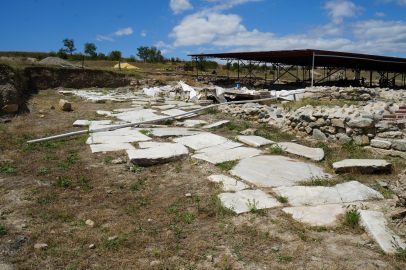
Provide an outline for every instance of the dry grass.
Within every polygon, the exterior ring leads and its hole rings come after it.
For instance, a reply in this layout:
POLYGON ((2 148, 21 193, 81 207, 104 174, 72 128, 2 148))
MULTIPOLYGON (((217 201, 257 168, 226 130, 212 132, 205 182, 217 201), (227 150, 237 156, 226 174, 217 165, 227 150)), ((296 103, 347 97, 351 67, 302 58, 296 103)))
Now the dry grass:
MULTIPOLYGON (((1 214, 0 224, 6 233, 0 236, 0 261, 15 265, 17 269, 262 269, 349 269, 371 267, 373 263, 384 269, 404 269, 403 261, 382 254, 375 248, 356 246, 362 239, 362 231, 354 231, 345 227, 327 228, 305 226, 279 209, 236 215, 222 206, 217 196, 221 192, 218 186, 206 180, 209 175, 225 173, 218 166, 189 158, 173 163, 150 167, 137 167, 131 172, 128 164, 111 164, 112 158, 128 159, 123 151, 93 154, 85 143, 87 136, 72 137, 49 142, 29 145, 23 143, 28 139, 81 130, 71 126, 76 119, 109 119, 97 115, 94 111, 130 107, 131 103, 105 104, 93 104, 71 97, 63 97, 73 101, 73 112, 48 109, 52 105, 56 106, 61 97, 51 89, 32 97, 28 105, 31 112, 20 115, 9 124, 0 124, 1 159, 8 162, 15 172, 0 172, 0 196, 1 214), (33 249, 36 243, 48 243, 48 250, 33 249), (94 222, 93 228, 85 224, 88 219, 94 222), (45 118, 40 118, 39 110, 44 110, 45 118), (95 244, 95 249, 89 249, 89 244, 95 244), (156 265, 150 263, 154 261, 158 261, 156 265), (187 192, 193 196, 186 197, 187 192)), ((225 127, 212 132, 227 137, 234 137, 247 125, 246 121, 233 120, 237 128, 232 130, 225 127)), ((200 119, 212 122, 231 118, 220 113, 202 115, 200 119)), ((253 128, 278 136, 273 130, 261 125, 249 124, 253 128)), ((371 178, 360 175, 351 176, 369 185, 371 178)), ((329 170, 329 162, 336 157, 334 153, 320 164, 329 170)))

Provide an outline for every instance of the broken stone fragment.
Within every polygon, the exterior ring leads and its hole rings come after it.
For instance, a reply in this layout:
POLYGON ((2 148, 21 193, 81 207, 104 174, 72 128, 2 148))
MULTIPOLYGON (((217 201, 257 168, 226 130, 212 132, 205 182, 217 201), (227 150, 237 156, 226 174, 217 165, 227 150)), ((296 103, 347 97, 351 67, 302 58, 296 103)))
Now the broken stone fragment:
POLYGON ((60 105, 61 110, 66 111, 70 111, 71 109, 71 103, 66 100, 61 99, 59 102, 59 107, 60 105))
POLYGON ((10 104, 6 105, 1 109, 5 112, 9 113, 13 112, 17 112, 18 110, 18 105, 16 104, 10 104))
POLYGON ((44 243, 38 243, 34 245, 34 248, 37 249, 47 249, 48 247, 48 245, 44 243))

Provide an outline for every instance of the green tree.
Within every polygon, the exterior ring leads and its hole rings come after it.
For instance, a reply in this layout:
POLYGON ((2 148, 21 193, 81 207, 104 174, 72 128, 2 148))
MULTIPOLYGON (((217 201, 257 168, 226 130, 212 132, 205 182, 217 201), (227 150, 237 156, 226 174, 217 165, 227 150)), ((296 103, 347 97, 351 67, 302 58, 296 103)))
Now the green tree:
POLYGON ((97 58, 98 56, 99 60, 107 60, 107 58, 105 54, 101 52, 99 52, 97 58))
POLYGON ((66 51, 70 53, 72 57, 73 52, 77 50, 74 45, 74 41, 73 39, 69 39, 67 38, 62 41, 63 42, 65 47, 67 47, 66 51))
POLYGON ((62 59, 68 59, 68 57, 65 49, 63 48, 61 48, 57 53, 58 57, 62 59))
POLYGON ((145 46, 141 46, 137 48, 138 51, 137 55, 140 59, 144 60, 144 62, 148 59, 149 55, 149 47, 145 46))
POLYGON ((136 59, 134 55, 130 55, 130 56, 127 61, 130 62, 136 62, 136 59))
POLYGON ((111 51, 108 55, 108 59, 111 61, 119 61, 121 58, 121 52, 119 51, 111 51))
POLYGON ((94 43, 85 43, 84 46, 84 53, 89 55, 89 56, 93 57, 97 56, 96 49, 97 51, 97 48, 94 43))

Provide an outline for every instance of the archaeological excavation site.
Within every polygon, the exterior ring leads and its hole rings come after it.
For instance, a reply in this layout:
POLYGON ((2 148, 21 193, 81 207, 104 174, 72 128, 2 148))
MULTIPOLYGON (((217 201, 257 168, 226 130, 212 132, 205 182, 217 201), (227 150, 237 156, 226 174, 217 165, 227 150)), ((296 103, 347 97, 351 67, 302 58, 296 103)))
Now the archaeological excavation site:
POLYGON ((178 65, 119 61, 70 61, 57 58, 0 57, 0 270, 29 269, 343 269, 406 269, 406 58, 313 50, 193 54, 190 61, 178 65), (208 67, 213 59, 222 63, 214 68, 208 67))

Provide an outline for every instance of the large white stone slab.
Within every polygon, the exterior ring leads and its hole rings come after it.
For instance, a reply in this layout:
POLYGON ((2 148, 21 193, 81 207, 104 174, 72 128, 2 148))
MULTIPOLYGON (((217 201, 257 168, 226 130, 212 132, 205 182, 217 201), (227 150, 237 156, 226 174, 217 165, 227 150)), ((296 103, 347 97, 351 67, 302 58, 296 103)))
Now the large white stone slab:
POLYGON ((135 147, 129 143, 112 143, 114 142, 107 144, 91 144, 90 146, 92 153, 103 152, 115 151, 126 150, 135 150, 135 147))
POLYGON ((337 225, 337 215, 344 213, 343 205, 339 204, 331 204, 329 205, 306 206, 292 207, 287 207, 282 210, 285 212, 291 214, 294 219, 299 221, 305 223, 309 224, 313 226, 330 226, 337 225))
POLYGON ((208 177, 208 180, 219 183, 221 186, 222 190, 227 191, 238 191, 243 190, 247 188, 249 188, 250 187, 246 184, 233 178, 223 175, 212 175, 208 177))
POLYGON ((186 110, 193 110, 203 108, 202 106, 198 105, 187 105, 189 106, 185 106, 179 107, 179 109, 186 110))
MULTIPOLYGON (((182 110, 176 109, 172 109, 170 110, 166 110, 161 112, 161 113, 166 115, 173 116, 186 113, 188 112, 182 110)), ((196 116, 196 114, 192 113, 182 116, 178 117, 176 117, 176 119, 180 119, 196 116)))
POLYGON ((258 147, 270 144, 274 144, 275 142, 264 138, 259 136, 237 136, 237 139, 242 142, 254 147, 258 147))
POLYGON ((290 204, 294 206, 309 205, 331 204, 340 203, 344 203, 367 200, 370 199, 383 199, 383 196, 378 192, 356 181, 351 181, 331 187, 315 186, 296 186, 290 187, 286 186, 282 187, 274 188, 273 191, 282 196, 288 198, 290 204))
POLYGON ((181 144, 167 144, 144 149, 128 150, 127 153, 130 159, 133 164, 145 166, 154 165, 171 162, 187 157, 189 152, 187 148, 181 144))
POLYGON ((211 163, 216 164, 221 163, 227 161, 244 159, 245 158, 256 156, 260 154, 261 152, 260 150, 251 148, 243 147, 238 147, 236 148, 229 149, 221 152, 214 152, 202 153, 194 155, 191 157, 198 159, 204 160, 211 163))
POLYGON ((209 133, 198 131, 192 131, 187 128, 153 128, 152 131, 153 136, 160 137, 165 137, 184 136, 189 136, 199 134, 211 134, 209 133))
POLYGON ((197 150, 225 143, 229 140, 228 139, 214 134, 208 133, 205 133, 201 134, 173 139, 174 142, 177 142, 187 146, 195 150, 197 150))
POLYGON ((324 157, 324 153, 323 149, 319 148, 312 148, 298 144, 289 142, 281 142, 276 145, 278 145, 287 152, 293 154, 301 156, 317 161, 321 161, 324 157))
POLYGON ((340 173, 349 172, 372 173, 382 171, 387 171, 391 169, 392 165, 385 160, 379 159, 347 159, 339 162, 333 163, 333 168, 336 172, 340 173))
POLYGON ((171 109, 176 107, 176 105, 168 105, 170 104, 166 105, 154 106, 151 107, 157 109, 162 110, 166 110, 171 109))
POLYGON ((219 153, 223 152, 225 150, 236 148, 242 146, 243 144, 231 141, 227 141, 227 142, 217 145, 201 149, 196 152, 199 153, 211 153, 209 152, 219 153))
POLYGON ((401 239, 388 229, 386 220, 382 212, 367 210, 361 210, 360 213, 361 223, 365 228, 370 236, 378 243, 383 251, 389 254, 394 254, 396 251, 396 246, 405 249, 406 245, 401 241, 401 239))
POLYGON ((251 211, 248 203, 255 204, 257 209, 263 209, 277 207, 282 205, 276 199, 272 197, 268 194, 260 190, 245 190, 232 193, 223 193, 218 195, 223 205, 228 208, 234 211, 238 214, 251 211))
POLYGON ((99 132, 101 133, 97 133, 91 134, 91 135, 86 142, 88 144, 96 144, 101 143, 105 144, 114 143, 126 143, 143 141, 147 141, 151 140, 151 138, 139 132, 134 132, 130 135, 114 135, 108 134, 110 135, 103 134, 103 132, 99 132))
POLYGON ((154 120, 164 117, 156 114, 156 110, 150 109, 142 109, 140 110, 127 111, 120 113, 112 115, 114 116, 121 120, 131 123, 139 122, 144 121, 154 120))
POLYGON ((323 172, 322 168, 315 165, 302 162, 283 156, 271 155, 273 156, 263 156, 248 158, 241 160, 238 165, 234 167, 235 168, 229 172, 232 174, 240 177, 244 180, 259 186, 267 187, 290 186, 296 184, 296 182, 305 180, 313 176, 324 177, 326 174, 329 178, 331 176, 323 172))
POLYGON ((102 120, 96 121, 80 120, 76 120, 73 124, 74 127, 79 127, 95 125, 109 125, 114 124, 114 122, 110 120, 102 120))
POLYGON ((193 127, 198 126, 199 128, 201 124, 207 124, 207 122, 203 120, 186 120, 182 122, 178 122, 177 125, 180 126, 189 127, 193 127))
POLYGON ((219 128, 230 122, 229 120, 221 120, 223 121, 216 122, 212 124, 204 126, 203 128, 205 129, 209 129, 213 128, 214 129, 219 128))

